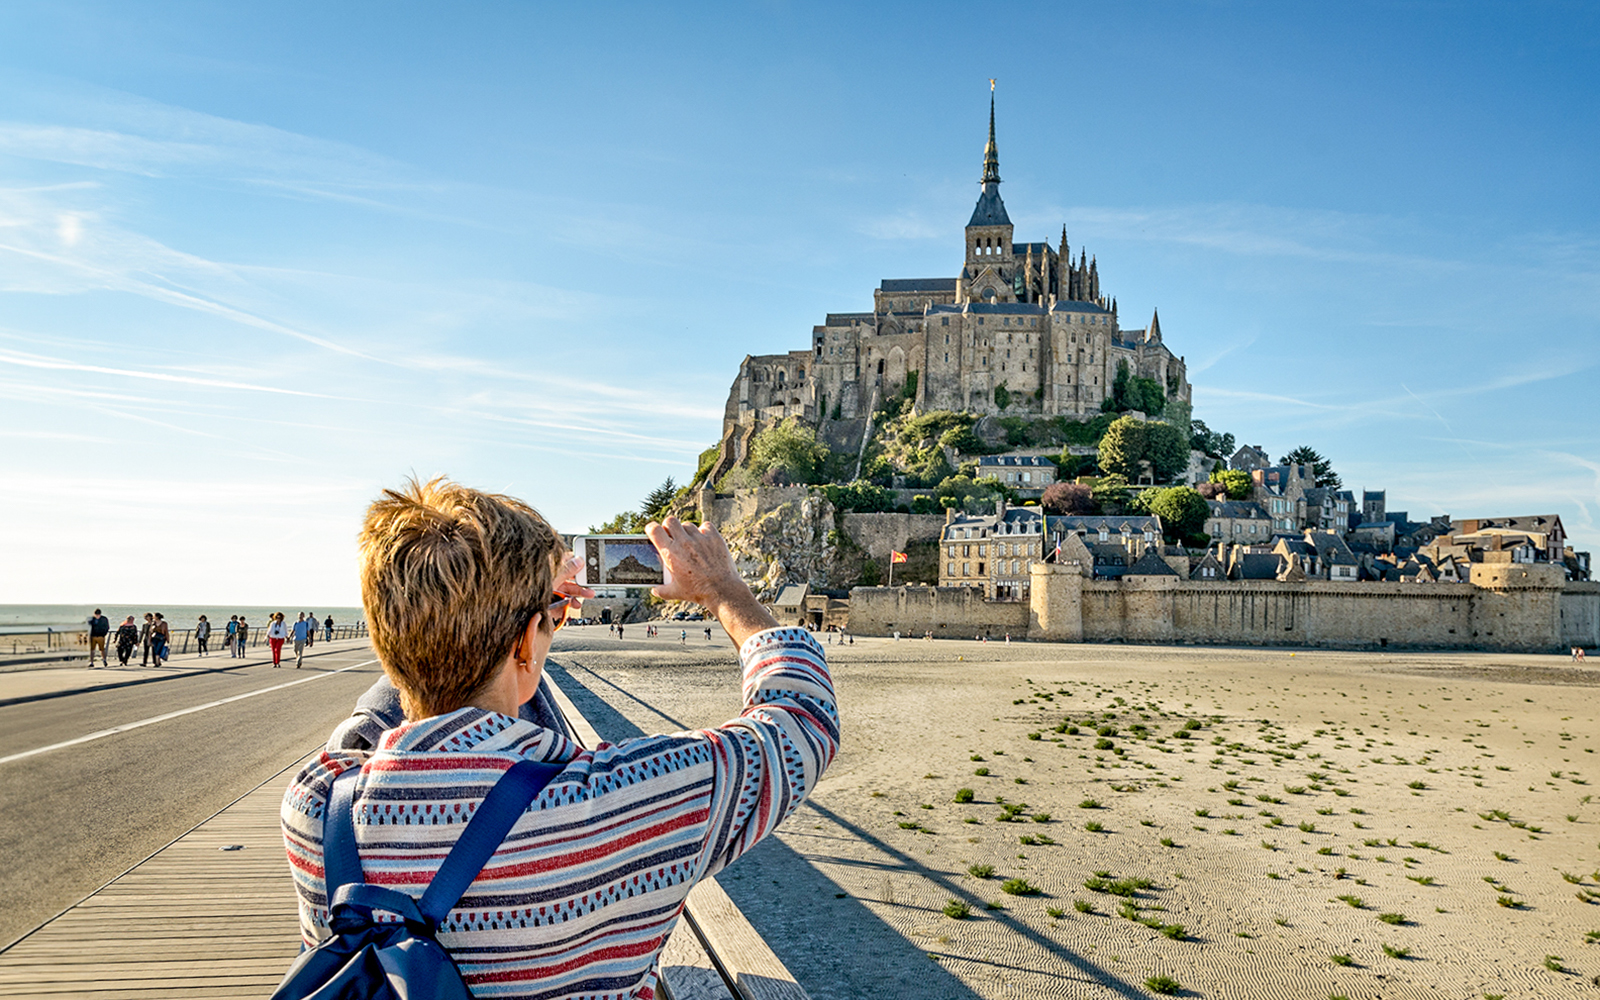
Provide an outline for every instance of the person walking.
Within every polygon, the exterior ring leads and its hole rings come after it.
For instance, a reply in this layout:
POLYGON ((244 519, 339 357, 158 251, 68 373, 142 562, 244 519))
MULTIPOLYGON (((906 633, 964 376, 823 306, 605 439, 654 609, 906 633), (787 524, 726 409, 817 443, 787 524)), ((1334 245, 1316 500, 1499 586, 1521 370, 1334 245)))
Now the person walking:
POLYGON ((203 657, 208 655, 208 642, 211 631, 211 626, 205 615, 200 615, 195 630, 195 635, 197 647, 197 655, 203 657))
POLYGON ((273 614, 266 633, 272 655, 274 669, 281 666, 281 654, 282 648, 289 634, 282 611, 273 614))
POLYGON ((330 642, 333 640, 335 624, 333 616, 329 614, 324 621, 325 633, 325 639, 330 642))
POLYGON ((238 621, 238 626, 236 635, 238 650, 238 655, 242 658, 246 656, 246 651, 248 644, 248 637, 249 627, 246 618, 240 614, 238 621))
POLYGON ((128 665, 132 650, 140 641, 139 629, 133 615, 129 615, 118 629, 116 635, 116 646, 119 657, 119 665, 124 667, 128 665))
POLYGON ((154 665, 159 667, 170 657, 170 640, 171 630, 162 613, 155 613, 152 628, 152 646, 154 665))
POLYGON ((231 615, 226 627, 226 635, 225 640, 227 645, 230 658, 235 658, 240 655, 236 644, 238 629, 238 615, 231 615))
POLYGON ((94 665, 93 661, 96 648, 100 653, 103 666, 109 666, 107 655, 107 638, 110 631, 110 620, 104 616, 101 610, 97 608, 87 621, 89 642, 89 658, 91 669, 94 665))
POLYGON ((143 652, 142 657, 142 666, 149 666, 154 617, 152 613, 146 612, 144 617, 140 632, 140 639, 143 652))
POLYGON ((316 630, 316 616, 314 612, 306 612, 303 616, 308 623, 306 641, 307 649, 314 645, 316 630))
POLYGON ((311 636, 315 630, 314 618, 308 622, 305 613, 301 613, 292 628, 293 644, 297 670, 302 666, 304 654, 311 636))

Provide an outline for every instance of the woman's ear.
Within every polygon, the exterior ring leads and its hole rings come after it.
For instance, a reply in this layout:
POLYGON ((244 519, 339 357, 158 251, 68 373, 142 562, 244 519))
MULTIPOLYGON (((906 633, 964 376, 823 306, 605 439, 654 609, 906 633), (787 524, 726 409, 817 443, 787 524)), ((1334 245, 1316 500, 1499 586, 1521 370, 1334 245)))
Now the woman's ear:
POLYGON ((540 612, 532 616, 524 633, 519 637, 515 652, 518 667, 526 667, 531 662, 534 650, 538 648, 537 643, 537 638, 545 617, 544 613, 540 612))

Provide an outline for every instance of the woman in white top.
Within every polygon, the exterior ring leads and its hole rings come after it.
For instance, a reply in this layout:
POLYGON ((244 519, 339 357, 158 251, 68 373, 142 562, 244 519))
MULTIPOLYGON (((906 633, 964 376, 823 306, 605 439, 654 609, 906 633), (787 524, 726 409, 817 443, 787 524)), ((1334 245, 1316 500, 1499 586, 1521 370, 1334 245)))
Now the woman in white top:
POLYGON ((273 614, 267 633, 267 637, 272 653, 274 669, 280 666, 281 652, 283 646, 288 635, 288 631, 282 611, 273 614))

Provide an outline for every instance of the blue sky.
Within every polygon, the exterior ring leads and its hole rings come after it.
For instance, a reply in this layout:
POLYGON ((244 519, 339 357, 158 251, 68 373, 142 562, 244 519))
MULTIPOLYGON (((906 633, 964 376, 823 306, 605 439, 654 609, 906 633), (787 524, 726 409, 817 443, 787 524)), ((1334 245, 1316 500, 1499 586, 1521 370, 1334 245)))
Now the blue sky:
POLYGON ((1579 545, 1600 550, 1600 447, 1592 400, 1600 354, 1599 10, 1594 4, 1250 3, 677 6, 482 4, 7 3, 0 13, 0 513, 10 528, 0 601, 356 602, 353 537, 365 502, 406 475, 440 473, 528 498, 564 530, 580 530, 636 502, 667 475, 688 479, 699 451, 717 440, 725 392, 743 355, 803 348, 825 312, 866 309, 879 278, 954 275, 981 165, 990 76, 998 78, 1002 192, 1021 239, 1055 239, 1062 224, 1099 259, 1103 286, 1136 328, 1159 306, 1166 341, 1189 361, 1198 417, 1276 455, 1305 442, 1326 453, 1351 488, 1388 488, 1390 507, 1422 515, 1559 512, 1579 545))

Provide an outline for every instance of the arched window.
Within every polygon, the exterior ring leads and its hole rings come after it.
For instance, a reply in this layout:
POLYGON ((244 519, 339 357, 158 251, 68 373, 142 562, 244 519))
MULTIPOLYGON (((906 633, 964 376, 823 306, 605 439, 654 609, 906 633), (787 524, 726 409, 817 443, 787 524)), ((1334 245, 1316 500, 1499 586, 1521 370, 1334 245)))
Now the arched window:
POLYGON ((877 365, 877 375, 882 376, 885 372, 885 360, 880 358, 877 365))
POLYGON ((802 366, 797 369, 797 380, 804 380, 805 376, 805 370, 803 366, 802 366))

